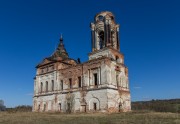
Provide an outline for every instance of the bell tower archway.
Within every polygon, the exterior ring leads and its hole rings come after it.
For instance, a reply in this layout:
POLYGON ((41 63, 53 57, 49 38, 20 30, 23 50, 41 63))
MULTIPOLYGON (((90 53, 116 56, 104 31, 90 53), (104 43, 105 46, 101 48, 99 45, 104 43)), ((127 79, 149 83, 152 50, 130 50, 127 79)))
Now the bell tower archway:
POLYGON ((119 51, 119 26, 115 21, 114 16, 111 12, 105 11, 106 12, 102 12, 96 15, 94 19, 94 23, 91 23, 91 27, 92 47, 92 52, 102 49, 109 46, 119 51))
POLYGON ((123 60, 123 54, 120 53, 119 28, 119 24, 116 23, 114 15, 110 12, 109 11, 105 11, 97 14, 94 18, 94 22, 90 24, 91 30, 91 41, 92 51, 89 55, 89 60, 94 59, 105 56, 110 58, 114 60, 116 60, 116 58, 117 56, 123 60))

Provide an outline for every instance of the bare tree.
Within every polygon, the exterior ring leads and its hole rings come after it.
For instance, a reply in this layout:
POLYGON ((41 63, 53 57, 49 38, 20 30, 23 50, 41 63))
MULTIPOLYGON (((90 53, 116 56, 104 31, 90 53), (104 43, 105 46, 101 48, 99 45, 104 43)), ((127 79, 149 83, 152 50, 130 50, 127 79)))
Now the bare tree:
POLYGON ((74 94, 73 94, 69 92, 66 96, 66 111, 67 113, 71 113, 73 110, 75 101, 74 100, 74 96, 75 98, 74 94))
POLYGON ((0 111, 5 111, 6 107, 4 105, 4 101, 2 100, 0 100, 0 111))

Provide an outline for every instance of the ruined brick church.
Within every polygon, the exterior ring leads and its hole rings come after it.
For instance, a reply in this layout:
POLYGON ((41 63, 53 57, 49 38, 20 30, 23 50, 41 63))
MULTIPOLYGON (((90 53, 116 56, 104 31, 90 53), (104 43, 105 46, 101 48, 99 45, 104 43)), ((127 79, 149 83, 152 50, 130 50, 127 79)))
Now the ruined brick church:
POLYGON ((119 35, 119 26, 120 25, 116 24, 114 16, 111 12, 105 11, 106 12, 101 12, 96 15, 92 24, 91 22, 91 44, 92 50, 89 54, 89 60, 82 63, 69 57, 64 45, 63 38, 61 35, 59 44, 57 48, 51 56, 46 58, 40 63, 36 67, 37 71, 34 80, 34 88, 33 107, 33 111, 46 112, 96 112, 94 111, 103 112, 125 112, 131 110, 131 103, 129 86, 128 75, 128 69, 124 63, 124 55, 120 52, 119 35))

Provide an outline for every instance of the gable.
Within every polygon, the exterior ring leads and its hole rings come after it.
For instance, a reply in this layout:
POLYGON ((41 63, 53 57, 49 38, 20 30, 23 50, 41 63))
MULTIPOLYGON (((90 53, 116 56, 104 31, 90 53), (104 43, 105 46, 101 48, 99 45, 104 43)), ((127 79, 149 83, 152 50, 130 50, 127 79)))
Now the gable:
POLYGON ((47 58, 45 58, 42 62, 37 65, 36 68, 40 67, 41 66, 49 64, 53 62, 54 61, 52 61, 47 58))

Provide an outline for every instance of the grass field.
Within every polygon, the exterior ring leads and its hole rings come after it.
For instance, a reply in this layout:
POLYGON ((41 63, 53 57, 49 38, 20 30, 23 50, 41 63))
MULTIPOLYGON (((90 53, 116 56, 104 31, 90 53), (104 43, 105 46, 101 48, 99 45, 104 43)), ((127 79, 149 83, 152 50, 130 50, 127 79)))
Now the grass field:
POLYGON ((108 114, 97 113, 85 114, 70 114, 50 113, 42 113, 22 112, 11 113, 5 112, 0 112, 0 124, 180 124, 180 114, 172 113, 167 113, 147 112, 134 112, 126 113, 108 114))

